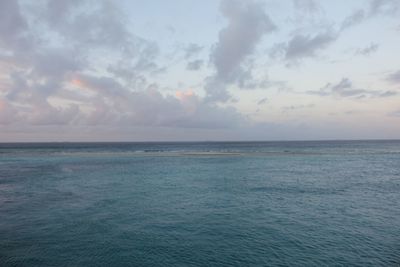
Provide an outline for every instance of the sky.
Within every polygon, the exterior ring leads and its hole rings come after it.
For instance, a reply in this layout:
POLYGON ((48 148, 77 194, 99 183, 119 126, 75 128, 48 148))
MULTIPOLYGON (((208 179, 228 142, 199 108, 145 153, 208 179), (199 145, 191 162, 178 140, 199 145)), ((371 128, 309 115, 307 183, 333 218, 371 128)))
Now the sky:
POLYGON ((136 141, 305 140, 338 139, 400 139, 400 0, 319 0, 168 0, 34 0, 1 0, 0 5, 0 142, 136 141))

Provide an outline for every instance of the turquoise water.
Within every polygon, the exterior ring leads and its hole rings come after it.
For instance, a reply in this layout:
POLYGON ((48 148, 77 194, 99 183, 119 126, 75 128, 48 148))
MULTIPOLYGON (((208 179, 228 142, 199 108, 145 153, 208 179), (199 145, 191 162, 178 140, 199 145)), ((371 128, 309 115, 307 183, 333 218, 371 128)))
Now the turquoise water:
POLYGON ((400 141, 333 141, 327 142, 194 143, 112 143, 86 144, 82 143, 36 144, 0 144, 0 266, 400 266, 400 141))

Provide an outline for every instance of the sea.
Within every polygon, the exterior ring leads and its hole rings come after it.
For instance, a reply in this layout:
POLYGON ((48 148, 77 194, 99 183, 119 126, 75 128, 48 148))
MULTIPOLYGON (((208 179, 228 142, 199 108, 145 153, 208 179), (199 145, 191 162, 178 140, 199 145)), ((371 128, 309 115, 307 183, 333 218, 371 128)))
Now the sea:
POLYGON ((400 266, 400 141, 393 140, 379 141, 365 141, 231 142, 123 143, 0 143, 0 266, 400 266))

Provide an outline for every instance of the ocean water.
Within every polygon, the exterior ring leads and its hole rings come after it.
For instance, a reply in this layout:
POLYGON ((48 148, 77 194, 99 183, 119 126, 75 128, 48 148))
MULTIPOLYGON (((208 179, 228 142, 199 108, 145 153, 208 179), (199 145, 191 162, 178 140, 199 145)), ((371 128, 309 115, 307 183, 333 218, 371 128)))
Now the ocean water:
POLYGON ((309 142, 116 143, 0 144, 0 266, 400 266, 400 141, 323 141, 309 142))

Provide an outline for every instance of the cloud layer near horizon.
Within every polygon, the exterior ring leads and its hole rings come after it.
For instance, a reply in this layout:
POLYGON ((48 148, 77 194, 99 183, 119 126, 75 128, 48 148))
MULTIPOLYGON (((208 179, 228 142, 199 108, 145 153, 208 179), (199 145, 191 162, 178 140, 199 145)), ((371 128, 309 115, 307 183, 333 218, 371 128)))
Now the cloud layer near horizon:
POLYGON ((198 95, 186 88, 177 88, 175 94, 162 94, 158 84, 152 81, 161 69, 156 62, 159 53, 157 44, 136 36, 126 28, 122 13, 111 1, 51 1, 35 4, 31 20, 39 20, 39 25, 29 24, 28 15, 24 16, 17 1, 9 0, 1 2, 2 17, 1 41, 4 52, 2 56, 3 68, 10 67, 7 85, 2 88, 3 95, 1 100, 2 124, 18 122, 36 125, 71 124, 87 124, 91 125, 102 124, 130 124, 144 126, 190 127, 209 128, 230 127, 235 126, 244 119, 232 108, 223 108, 211 103, 205 103, 198 95), (99 60, 98 56, 105 52, 106 56, 99 60), (90 10, 85 6, 90 4, 90 10), (40 32, 45 31, 45 35, 40 32))

